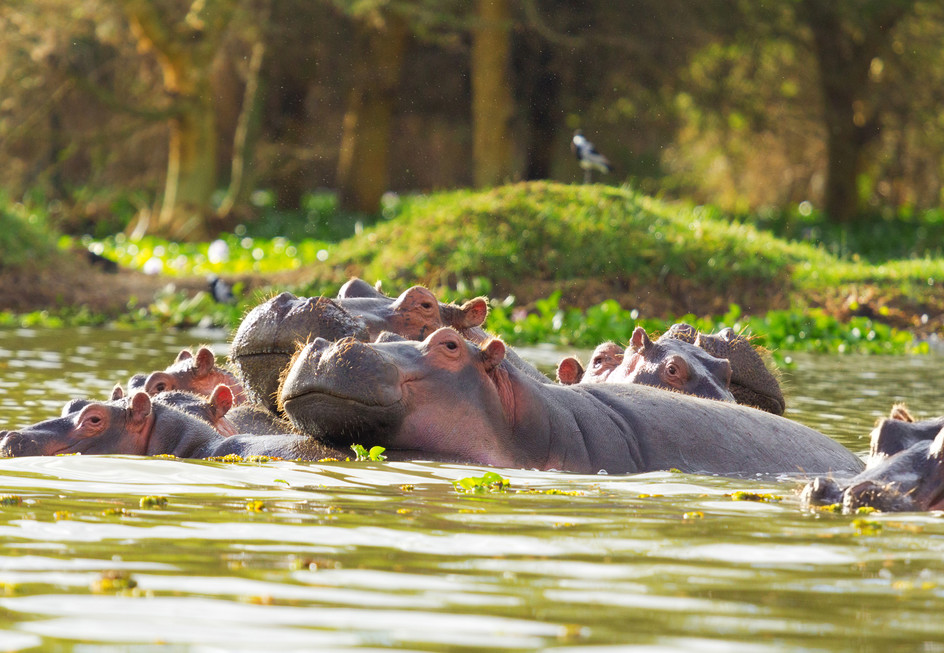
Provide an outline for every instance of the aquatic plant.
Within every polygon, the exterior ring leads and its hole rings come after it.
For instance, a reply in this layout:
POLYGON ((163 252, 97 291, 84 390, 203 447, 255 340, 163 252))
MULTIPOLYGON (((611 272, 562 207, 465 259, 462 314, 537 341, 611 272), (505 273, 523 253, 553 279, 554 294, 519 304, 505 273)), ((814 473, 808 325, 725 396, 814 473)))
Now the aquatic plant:
POLYGON ((454 489, 460 493, 471 493, 502 492, 507 490, 511 482, 494 472, 486 472, 482 477, 467 477, 453 481, 454 489))
POLYGON ((385 447, 379 446, 372 446, 369 451, 363 446, 359 444, 354 444, 350 447, 355 454, 355 461, 382 461, 387 459, 383 454, 385 447))

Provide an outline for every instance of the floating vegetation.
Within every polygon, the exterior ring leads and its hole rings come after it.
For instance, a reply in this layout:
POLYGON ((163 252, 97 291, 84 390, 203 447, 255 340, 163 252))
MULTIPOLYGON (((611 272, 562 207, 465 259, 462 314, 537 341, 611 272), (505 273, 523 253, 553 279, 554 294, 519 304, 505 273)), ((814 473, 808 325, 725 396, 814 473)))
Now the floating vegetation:
POLYGON ((683 520, 696 520, 704 518, 704 513, 701 511, 692 511, 683 513, 683 520))
POLYGON ((387 459, 383 454, 385 447, 379 446, 375 446, 368 450, 360 444, 354 444, 350 447, 356 456, 355 461, 383 461, 387 459))
POLYGON ((5 507, 13 507, 22 505, 22 498, 17 495, 0 495, 0 506, 5 507))
POLYGON ((546 489, 542 490, 540 489, 530 488, 528 489, 516 490, 516 493, 521 494, 559 495, 570 496, 584 496, 585 492, 574 490, 569 491, 556 488, 546 489))
POLYGON ((107 594, 132 590, 138 586, 137 581, 132 578, 129 572, 121 570, 109 570, 104 572, 90 583, 90 588, 93 593, 100 594, 107 594))
POLYGON ((877 509, 871 506, 860 506, 856 509, 855 514, 860 515, 866 515, 874 513, 879 511, 877 509))
POLYGON ((142 509, 161 509, 167 506, 168 501, 166 497, 156 495, 152 496, 150 495, 140 498, 139 504, 142 509))
POLYGON ((852 520, 851 525, 854 530, 856 535, 867 536, 879 535, 883 529, 883 525, 877 521, 860 518, 852 520))
POLYGON ((116 508, 112 507, 104 510, 101 514, 105 517, 123 517, 128 516, 129 513, 123 508, 116 508))
POLYGON ((53 516, 56 521, 67 520, 71 520, 73 517, 73 513, 65 510, 55 511, 53 516))
POLYGON ((811 510, 815 512, 824 512, 840 514, 843 512, 843 507, 841 503, 834 503, 826 505, 818 506, 810 506, 811 510))
POLYGON ((760 493, 745 491, 737 491, 728 495, 732 500, 737 501, 772 502, 778 502, 783 500, 782 496, 766 493, 760 493))
POLYGON ((453 481, 454 489, 460 493, 471 493, 502 492, 507 490, 510 486, 510 482, 495 472, 487 472, 481 477, 467 477, 453 481))
POLYGON ((407 492, 411 492, 415 490, 415 485, 411 484, 404 484, 399 486, 400 490, 403 491, 407 492))
POLYGON ((230 464, 245 462, 243 458, 237 454, 228 454, 223 456, 216 456, 207 458, 206 460, 214 462, 218 462, 230 464))
POLYGON ((265 502, 261 500, 249 500, 245 506, 245 510, 251 512, 264 512, 266 508, 265 502))

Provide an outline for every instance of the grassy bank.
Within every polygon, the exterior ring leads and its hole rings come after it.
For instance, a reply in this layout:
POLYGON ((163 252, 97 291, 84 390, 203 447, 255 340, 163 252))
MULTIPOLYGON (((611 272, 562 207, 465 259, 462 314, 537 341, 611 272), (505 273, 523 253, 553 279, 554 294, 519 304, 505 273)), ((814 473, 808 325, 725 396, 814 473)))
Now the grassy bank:
MULTIPOLYGON (((590 347, 605 339, 626 340, 636 323, 658 332, 677 319, 693 322, 706 331, 726 326, 750 330, 769 348, 838 351, 904 351, 913 347, 910 330, 934 330, 943 305, 944 262, 930 256, 883 261, 877 244, 863 234, 861 240, 870 244, 868 259, 851 250, 839 255, 835 240, 820 240, 791 221, 775 222, 761 216, 733 218, 711 208, 665 203, 627 189, 601 186, 573 186, 538 182, 512 185, 481 192, 464 191, 391 199, 374 225, 338 230, 343 220, 321 201, 319 210, 279 218, 281 233, 295 233, 297 238, 270 237, 275 218, 250 224, 222 237, 227 256, 212 256, 208 243, 176 244, 148 238, 131 243, 124 235, 101 239, 62 239, 61 247, 85 247, 131 268, 155 267, 170 280, 216 273, 242 283, 267 281, 302 294, 332 294, 351 274, 382 282, 394 294, 417 282, 453 300, 484 293, 494 300, 488 327, 513 342, 554 342, 590 347), (773 232, 791 233, 792 239, 779 237, 773 232)), ((167 291, 125 312, 121 320, 183 327, 201 322, 231 327, 266 291, 245 292, 238 307, 215 305, 205 293, 167 291)), ((911 247, 886 237, 889 252, 911 247)), ((0 322, 21 324, 25 317, 7 315, 0 322)), ((936 228, 932 215, 922 233, 936 228)))

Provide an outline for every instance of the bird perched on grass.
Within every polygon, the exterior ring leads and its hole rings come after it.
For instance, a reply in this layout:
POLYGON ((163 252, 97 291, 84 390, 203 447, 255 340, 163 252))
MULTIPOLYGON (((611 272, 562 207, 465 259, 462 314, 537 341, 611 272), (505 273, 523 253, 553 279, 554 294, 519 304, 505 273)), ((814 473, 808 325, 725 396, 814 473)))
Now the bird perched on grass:
POLYGON ((591 183, 592 179, 592 171, 595 169, 603 173, 609 173, 611 170, 610 162, 605 156, 598 152, 593 143, 584 137, 581 130, 578 129, 574 134, 571 144, 571 149, 574 153, 578 161, 580 166, 584 171, 584 183, 591 183))

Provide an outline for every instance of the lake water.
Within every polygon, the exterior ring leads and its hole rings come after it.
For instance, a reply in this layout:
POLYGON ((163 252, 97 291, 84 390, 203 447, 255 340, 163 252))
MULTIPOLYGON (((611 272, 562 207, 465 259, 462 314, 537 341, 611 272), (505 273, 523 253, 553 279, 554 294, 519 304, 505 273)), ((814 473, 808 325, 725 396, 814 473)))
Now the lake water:
MULTIPOLYGON (((801 511, 795 496, 796 482, 765 478, 751 481, 662 473, 618 477, 500 469, 511 485, 507 493, 458 495, 451 481, 484 473, 488 468, 425 463, 235 464, 109 456, 0 459, 0 495, 20 497, 0 503, 0 651, 243 651, 382 650, 454 651, 566 649, 570 651, 944 651, 944 522, 938 514, 876 514, 861 518, 801 511), (731 500, 738 489, 781 496, 772 503, 731 500), (164 506, 141 504, 147 496, 167 497, 164 506)), ((224 352, 225 334, 72 329, 58 331, 0 330, 0 428, 11 428, 57 415, 64 400, 77 396, 107 397, 115 382, 126 383, 131 373, 164 367, 183 346, 207 343, 224 352)), ((814 426, 861 454, 874 420, 902 399, 921 417, 942 413, 940 357, 796 357, 784 377, 790 417, 814 426)), ((521 351, 530 360, 549 365, 565 352, 541 348, 521 351)))

